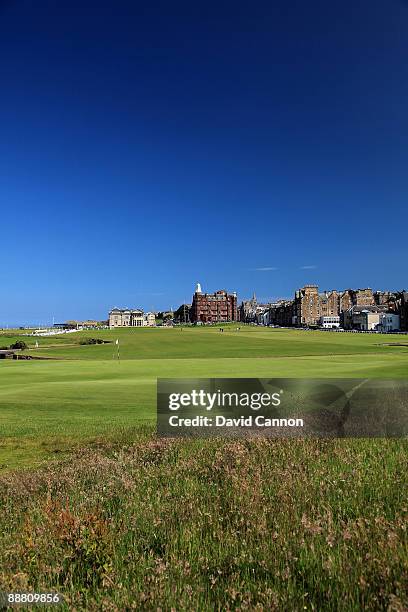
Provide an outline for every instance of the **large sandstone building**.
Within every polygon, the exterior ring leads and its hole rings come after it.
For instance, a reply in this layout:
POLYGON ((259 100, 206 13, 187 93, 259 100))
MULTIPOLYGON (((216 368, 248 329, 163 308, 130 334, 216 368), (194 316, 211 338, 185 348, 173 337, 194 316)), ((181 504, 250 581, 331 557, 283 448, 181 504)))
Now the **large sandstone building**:
POLYGON ((317 285, 307 285, 295 292, 294 309, 295 324, 298 326, 302 326, 317 325, 320 317, 320 298, 317 285))
POLYGON ((281 300, 270 306, 268 316, 269 323, 285 327, 293 325, 299 327, 317 326, 326 327, 337 327, 341 324, 347 329, 358 328, 357 313, 367 318, 367 313, 378 313, 378 325, 385 331, 396 328, 397 322, 402 331, 408 331, 408 292, 373 291, 369 288, 359 289, 348 289, 340 292, 335 290, 319 293, 317 285, 305 285, 304 287, 296 291, 294 300, 281 300), (387 321, 388 329, 386 326, 387 312, 389 316, 387 321))
POLYGON ((140 327, 147 326, 151 327, 156 325, 155 314, 150 312, 146 313, 139 309, 122 309, 114 307, 109 313, 109 327, 140 327))
POLYGON ((354 306, 362 307, 367 306, 372 306, 376 305, 373 291, 369 287, 364 289, 359 289, 355 290, 351 289, 348 289, 342 292, 340 296, 340 313, 347 310, 354 306))
POLYGON ((219 290, 212 294, 202 293, 201 286, 198 282, 193 297, 190 318, 193 323, 213 323, 234 321, 238 320, 237 301, 237 297, 236 293, 230 294, 223 290, 219 290))
POLYGON ((333 291, 327 292, 327 291, 319 295, 320 307, 320 317, 328 317, 339 316, 340 308, 340 294, 335 290, 331 290, 333 291))

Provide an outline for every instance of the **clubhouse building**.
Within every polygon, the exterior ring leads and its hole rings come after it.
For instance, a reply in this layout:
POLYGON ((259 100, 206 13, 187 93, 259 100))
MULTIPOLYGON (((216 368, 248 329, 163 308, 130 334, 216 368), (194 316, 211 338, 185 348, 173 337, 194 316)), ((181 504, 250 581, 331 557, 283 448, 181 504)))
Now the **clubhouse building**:
POLYGON ((154 327, 156 324, 155 314, 151 312, 146 313, 142 310, 138 309, 127 309, 129 308, 122 309, 114 307, 109 313, 109 327, 113 328, 118 327, 154 327))

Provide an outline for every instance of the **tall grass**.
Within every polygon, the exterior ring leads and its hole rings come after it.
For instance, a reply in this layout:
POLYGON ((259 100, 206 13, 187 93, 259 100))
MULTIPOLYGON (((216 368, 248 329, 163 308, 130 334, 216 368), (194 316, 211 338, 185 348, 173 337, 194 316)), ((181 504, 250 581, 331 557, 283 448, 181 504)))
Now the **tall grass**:
POLYGON ((406 610, 408 605, 407 464, 407 441, 385 440, 244 440, 159 440, 149 431, 140 433, 137 440, 83 449, 65 461, 48 464, 39 470, 3 475, 0 480, 0 590, 61 591, 67 609, 108 610, 140 609, 183 610, 406 610))

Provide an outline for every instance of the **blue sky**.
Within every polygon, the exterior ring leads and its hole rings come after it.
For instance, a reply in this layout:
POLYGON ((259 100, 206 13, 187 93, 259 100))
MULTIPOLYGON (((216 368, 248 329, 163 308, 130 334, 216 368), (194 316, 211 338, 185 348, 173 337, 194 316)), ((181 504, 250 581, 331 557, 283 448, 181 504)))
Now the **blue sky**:
POLYGON ((0 324, 94 317, 103 318, 112 305, 164 309, 190 299, 196 280, 209 292, 223 287, 243 298, 255 292, 263 299, 292 296, 295 288, 311 281, 322 289, 356 287, 407 289, 408 99, 408 3, 397 0, 238 2, 183 2, 0 1, 0 170, 1 282, 0 324))

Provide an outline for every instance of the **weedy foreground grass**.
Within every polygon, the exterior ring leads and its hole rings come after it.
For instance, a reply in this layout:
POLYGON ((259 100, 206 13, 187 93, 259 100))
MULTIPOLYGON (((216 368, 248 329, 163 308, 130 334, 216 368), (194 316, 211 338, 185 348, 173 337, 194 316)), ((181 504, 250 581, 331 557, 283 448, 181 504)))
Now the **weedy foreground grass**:
POLYGON ((402 611, 408 608, 407 442, 399 440, 279 440, 160 440, 147 430, 133 443, 82 449, 65 461, 50 463, 34 471, 9 473, 0 477, 0 590, 59 591, 64 595, 66 609, 75 610, 306 610, 375 610, 402 611))

